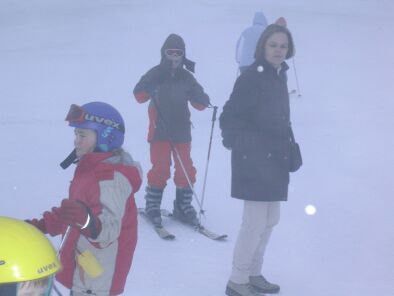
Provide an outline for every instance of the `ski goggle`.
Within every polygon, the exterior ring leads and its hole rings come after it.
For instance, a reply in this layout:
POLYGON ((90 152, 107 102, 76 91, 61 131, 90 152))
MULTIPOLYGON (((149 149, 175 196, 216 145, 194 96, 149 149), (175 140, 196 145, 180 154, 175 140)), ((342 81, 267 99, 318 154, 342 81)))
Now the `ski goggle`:
POLYGON ((180 49, 166 49, 165 52, 166 55, 171 56, 177 55, 178 56, 183 56, 184 54, 184 50, 180 49))
POLYGON ((87 121, 89 121, 100 124, 110 126, 117 129, 123 133, 125 132, 125 127, 120 123, 114 121, 110 119, 99 116, 93 115, 88 113, 78 105, 72 104, 68 113, 65 119, 67 121, 71 123, 81 123, 87 121))
POLYGON ((26 286, 23 288, 23 292, 22 295, 48 296, 50 296, 53 286, 54 276, 52 275, 46 279, 46 282, 39 285, 35 284, 34 283, 30 285, 25 283, 21 283, 22 282, 15 283, 1 284, 0 287, 0 295, 9 296, 15 296, 19 295, 22 291, 21 292, 21 287, 23 284, 26 286))
POLYGON ((86 112, 79 106, 74 104, 72 104, 65 119, 66 121, 73 122, 83 122, 85 119, 86 112))

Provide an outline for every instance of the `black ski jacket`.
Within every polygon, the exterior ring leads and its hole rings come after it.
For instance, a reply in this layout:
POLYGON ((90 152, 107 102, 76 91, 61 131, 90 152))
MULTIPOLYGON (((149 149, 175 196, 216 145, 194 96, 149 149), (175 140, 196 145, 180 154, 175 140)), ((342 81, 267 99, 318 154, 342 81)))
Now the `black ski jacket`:
POLYGON ((188 107, 188 101, 198 110, 204 110, 209 104, 209 98, 201 86, 190 72, 181 67, 177 69, 174 73, 169 72, 166 66, 161 63, 148 71, 140 80, 134 88, 134 95, 138 102, 142 103, 150 99, 149 112, 150 125, 149 126, 148 141, 170 141, 174 143, 184 143, 191 142, 191 130, 190 111, 188 107))
POLYGON ((256 61, 238 77, 229 100, 225 104, 220 119, 224 146, 232 150, 232 176, 231 191, 232 197, 252 201, 287 201, 289 177, 289 167, 290 135, 289 131, 290 121, 289 94, 288 93, 286 72, 288 68, 287 64, 283 63, 279 71, 265 61, 256 61))

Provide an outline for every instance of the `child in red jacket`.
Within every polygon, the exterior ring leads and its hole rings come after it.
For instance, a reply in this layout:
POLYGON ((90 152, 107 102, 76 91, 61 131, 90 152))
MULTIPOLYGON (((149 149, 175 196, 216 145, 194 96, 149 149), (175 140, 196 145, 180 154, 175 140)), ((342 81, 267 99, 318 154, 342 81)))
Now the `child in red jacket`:
POLYGON ((69 189, 69 197, 61 202, 60 207, 55 207, 44 213, 42 218, 28 221, 44 232, 53 236, 61 234, 65 237, 59 256, 64 269, 56 275, 58 281, 71 290, 71 295, 118 295, 122 293, 132 261, 137 239, 137 213, 133 194, 139 190, 141 183, 141 174, 138 163, 134 162, 130 155, 121 148, 124 140, 125 127, 123 119, 117 110, 108 104, 100 102, 93 102, 80 106, 72 105, 66 119, 75 130, 74 150, 61 165, 65 168, 73 162, 77 162, 75 173, 69 189))

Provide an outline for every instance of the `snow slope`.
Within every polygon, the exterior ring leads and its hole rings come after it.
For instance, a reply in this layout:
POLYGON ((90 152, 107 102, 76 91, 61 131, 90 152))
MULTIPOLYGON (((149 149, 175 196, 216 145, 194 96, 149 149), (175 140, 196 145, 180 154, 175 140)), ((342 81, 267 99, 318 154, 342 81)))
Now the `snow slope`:
MULTIPOLYGON (((220 111, 231 92, 236 75, 234 56, 235 43, 242 30, 250 23, 255 11, 262 10, 271 22, 280 16, 285 16, 296 43, 296 63, 302 96, 291 97, 292 119, 296 136, 301 145, 305 163, 302 169, 291 177, 289 202, 283 204, 281 222, 275 230, 267 250, 264 272, 267 278, 281 284, 281 295, 302 296, 351 295, 394 296, 394 234, 393 230, 394 192, 392 173, 394 142, 393 138, 394 86, 391 75, 394 64, 394 3, 388 0, 347 0, 319 1, 297 0, 268 1, 204 0, 65 1, 33 0, 1 0, 0 5, 0 132, 1 136, 0 171, 0 214, 24 219, 38 216, 66 197, 73 170, 62 171, 58 165, 72 149, 73 133, 63 120, 70 104, 101 100, 109 102, 121 110, 126 120, 127 135, 125 147, 140 162, 146 172, 150 165, 146 140, 147 122, 147 105, 139 105, 132 97, 132 89, 142 74, 159 61, 161 44, 171 32, 181 34, 186 42, 188 58, 197 61, 196 76, 220 111), (304 208, 307 204, 314 204, 318 210, 315 216, 305 215, 304 208)), ((216 124, 205 199, 206 218, 203 222, 212 229, 229 234, 227 242, 213 242, 168 220, 168 228, 177 235, 177 241, 169 242, 160 240, 144 221, 140 221, 139 240, 131 273, 128 278, 125 295, 156 296, 209 296, 224 295, 224 288, 230 273, 233 248, 240 222, 242 203, 230 198, 230 153, 222 147, 219 129, 216 124)), ((193 156, 198 172, 196 190, 201 195, 212 109, 204 112, 192 111, 193 129, 193 156)), ((171 209, 175 189, 171 180, 165 192, 164 207, 171 209)), ((295 89, 293 61, 289 61, 289 89, 295 89)), ((136 195, 137 205, 144 206, 143 189, 136 195)))

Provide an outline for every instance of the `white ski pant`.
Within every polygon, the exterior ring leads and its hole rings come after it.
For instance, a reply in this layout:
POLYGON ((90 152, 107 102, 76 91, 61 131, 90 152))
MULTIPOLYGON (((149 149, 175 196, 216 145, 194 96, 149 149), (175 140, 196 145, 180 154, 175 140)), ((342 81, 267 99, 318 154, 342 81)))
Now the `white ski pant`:
POLYGON ((241 228, 239 232, 234 251, 232 273, 230 277, 231 281, 238 284, 249 283, 249 276, 257 276, 261 274, 265 250, 274 226, 278 224, 280 217, 280 202, 244 201, 244 207, 241 228))

